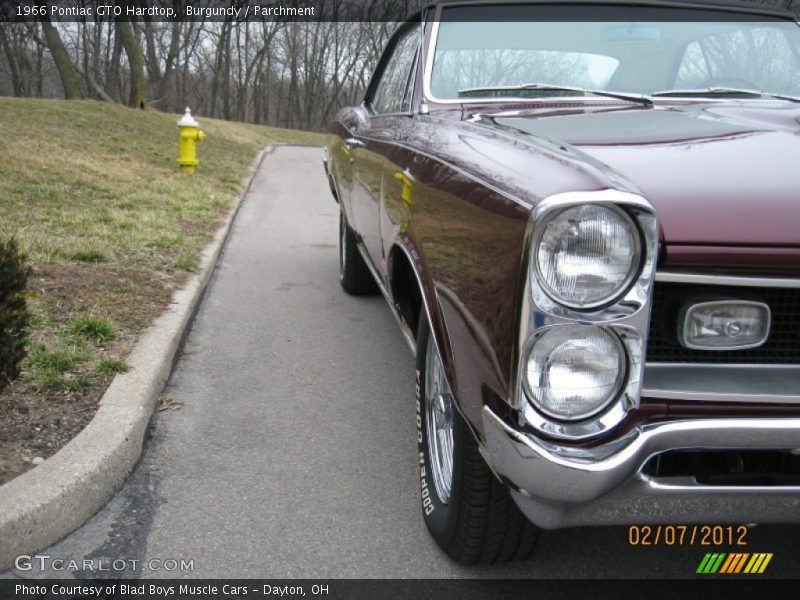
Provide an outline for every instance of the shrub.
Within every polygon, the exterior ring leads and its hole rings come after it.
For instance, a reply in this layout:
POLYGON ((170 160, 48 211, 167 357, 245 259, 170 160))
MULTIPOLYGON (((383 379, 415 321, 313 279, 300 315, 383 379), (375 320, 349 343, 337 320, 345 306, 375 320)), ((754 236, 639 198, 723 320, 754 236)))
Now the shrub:
POLYGON ((19 375, 19 364, 25 356, 25 347, 29 319, 24 292, 30 270, 24 263, 24 258, 19 252, 16 242, 12 240, 4 241, 0 240, 0 393, 8 383, 19 375))

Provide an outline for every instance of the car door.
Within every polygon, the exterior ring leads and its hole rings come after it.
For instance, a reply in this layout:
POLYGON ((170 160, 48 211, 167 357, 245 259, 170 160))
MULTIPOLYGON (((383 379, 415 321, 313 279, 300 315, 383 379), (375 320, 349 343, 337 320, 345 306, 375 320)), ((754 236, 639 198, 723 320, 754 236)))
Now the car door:
POLYGON ((345 143, 348 147, 353 164, 353 185, 351 195, 351 204, 354 222, 350 224, 359 236, 371 262, 384 277, 383 250, 380 223, 384 162, 396 137, 395 133, 399 120, 408 120, 411 109, 411 88, 420 42, 420 23, 409 23, 396 33, 382 60, 378 70, 365 98, 364 106, 366 118, 359 122, 345 143))

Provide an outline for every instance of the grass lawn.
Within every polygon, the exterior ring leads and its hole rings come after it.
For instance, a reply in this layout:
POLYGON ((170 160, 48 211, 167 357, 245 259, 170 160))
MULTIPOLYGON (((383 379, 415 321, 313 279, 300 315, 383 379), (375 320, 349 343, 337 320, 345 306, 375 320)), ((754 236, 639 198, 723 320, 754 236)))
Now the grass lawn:
POLYGON ((177 115, 135 110, 102 102, 0 98, 0 239, 15 237, 34 270, 29 282, 29 304, 33 319, 23 375, 0 395, 0 484, 31 467, 33 459, 51 455, 90 421, 100 397, 114 375, 126 369, 125 359, 138 335, 168 304, 172 295, 199 266, 199 254, 230 210, 241 181, 259 151, 269 144, 287 143, 321 145, 322 135, 197 117, 208 138, 197 147, 201 163, 194 175, 181 174, 177 165, 177 115))

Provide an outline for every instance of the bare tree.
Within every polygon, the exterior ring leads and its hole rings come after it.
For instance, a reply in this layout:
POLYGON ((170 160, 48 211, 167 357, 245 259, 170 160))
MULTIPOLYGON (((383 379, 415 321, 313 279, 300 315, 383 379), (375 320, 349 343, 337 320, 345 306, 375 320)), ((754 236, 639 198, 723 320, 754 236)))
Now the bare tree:
MULTIPOLYGON (((31 24, 0 24, 0 79, 0 89, 21 96, 63 96, 67 98, 91 97, 141 108, 148 106, 178 112, 189 104, 197 114, 289 127, 320 129, 326 125, 341 105, 358 101, 385 42, 395 25, 388 17, 402 15, 409 4, 421 4, 421 0, 372 0, 360 3, 349 0, 321 0, 319 5, 339 19, 350 14, 352 21, 311 22, 263 21, 194 21, 163 23, 146 18, 132 22, 115 19, 58 23, 47 20, 31 24), (345 6, 350 12, 338 12, 345 6)), ((142 6, 151 0, 136 0, 142 6)))
POLYGON ((42 31, 50 51, 50 53, 59 73, 64 92, 65 99, 80 99, 84 97, 77 75, 70 56, 62 40, 58 30, 54 27, 47 16, 42 16, 40 20, 42 31))
POLYGON ((117 19, 116 24, 117 33, 121 38, 123 47, 127 56, 130 73, 130 85, 129 106, 141 109, 145 109, 148 101, 148 85, 145 72, 144 58, 142 48, 134 32, 130 22, 117 19))

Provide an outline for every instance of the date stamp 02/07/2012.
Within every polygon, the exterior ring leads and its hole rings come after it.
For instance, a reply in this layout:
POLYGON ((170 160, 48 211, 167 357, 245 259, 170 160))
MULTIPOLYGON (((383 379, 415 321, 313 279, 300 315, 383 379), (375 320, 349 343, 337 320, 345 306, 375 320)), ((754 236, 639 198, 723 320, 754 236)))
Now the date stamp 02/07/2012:
POLYGON ((668 525, 632 525, 628 527, 628 544, 632 546, 699 546, 703 547, 718 546, 748 546, 749 525, 675 524, 668 525))

